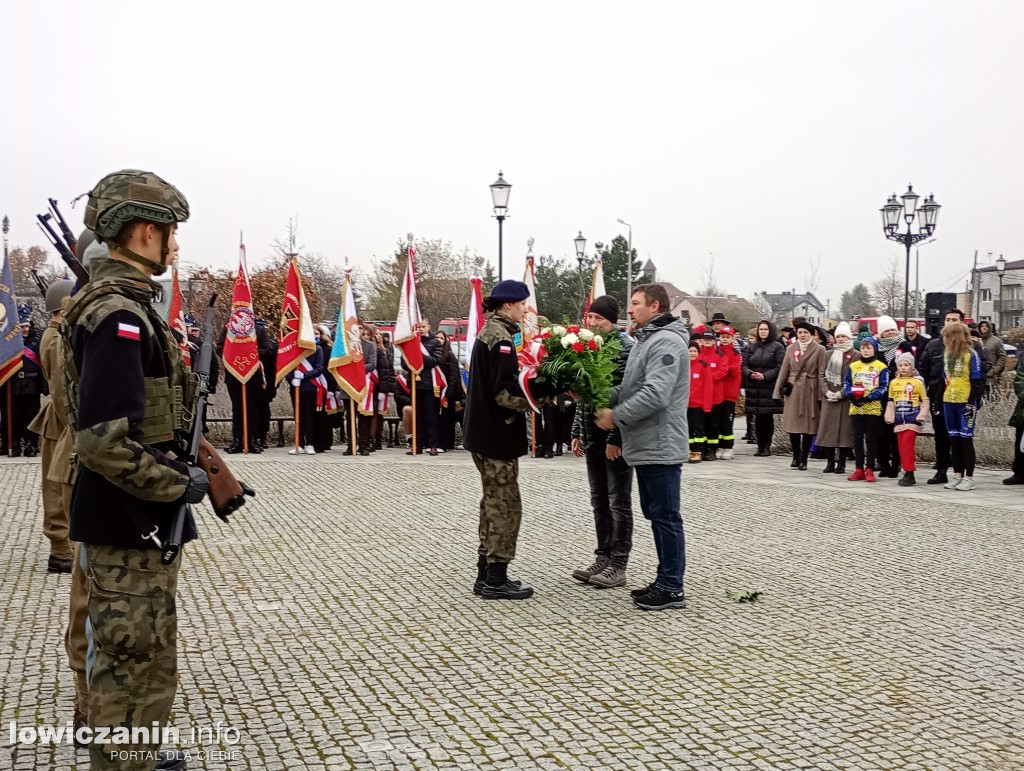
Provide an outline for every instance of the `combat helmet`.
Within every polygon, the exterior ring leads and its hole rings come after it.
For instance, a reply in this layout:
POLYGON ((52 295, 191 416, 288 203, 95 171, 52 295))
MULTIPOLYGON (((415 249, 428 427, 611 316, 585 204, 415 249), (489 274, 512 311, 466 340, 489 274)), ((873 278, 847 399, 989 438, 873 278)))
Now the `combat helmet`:
POLYGON ((49 313, 53 313, 61 310, 62 301, 70 295, 75 282, 70 279, 60 279, 52 282, 47 289, 45 295, 45 310, 49 313))
POLYGON ((169 251, 170 225, 186 221, 190 215, 187 201, 178 189, 152 172, 130 169, 125 169, 106 176, 90 191, 84 221, 85 227, 94 232, 100 242, 110 242, 112 248, 141 263, 147 265, 159 274, 166 270, 169 251), (161 226, 163 233, 163 243, 160 262, 156 263, 122 246, 112 243, 125 225, 135 219, 161 226))

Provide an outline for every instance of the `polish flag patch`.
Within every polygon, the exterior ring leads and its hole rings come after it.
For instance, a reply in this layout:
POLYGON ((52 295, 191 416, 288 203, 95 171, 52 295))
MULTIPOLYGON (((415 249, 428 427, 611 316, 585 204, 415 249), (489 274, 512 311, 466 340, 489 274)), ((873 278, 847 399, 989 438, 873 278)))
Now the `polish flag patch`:
POLYGON ((140 340, 140 326, 123 323, 118 324, 117 336, 123 338, 136 341, 140 340))
POLYGON ((499 353, 512 353, 512 348, 511 344, 505 343, 499 344, 499 353))

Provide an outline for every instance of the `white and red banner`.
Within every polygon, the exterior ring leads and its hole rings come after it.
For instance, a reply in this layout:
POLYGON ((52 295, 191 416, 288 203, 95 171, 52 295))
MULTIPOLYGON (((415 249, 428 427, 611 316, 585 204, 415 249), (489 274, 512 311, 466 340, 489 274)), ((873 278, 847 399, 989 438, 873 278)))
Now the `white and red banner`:
POLYGON ((230 316, 227 325, 227 333, 223 353, 223 360, 226 370, 242 383, 246 382, 259 370, 259 360, 255 324, 255 318, 249 281, 244 243, 240 243, 239 266, 234 286, 230 316))
POLYGON ((587 298, 586 305, 584 311, 584 322, 586 319, 586 313, 589 312, 589 307, 596 298, 603 296, 607 294, 604 281, 602 260, 597 260, 593 268, 591 289, 587 298))
POLYGON ((394 343, 401 348, 403 360, 410 371, 416 374, 422 371, 424 364, 423 353, 417 326, 421 320, 416 291, 415 268, 416 249, 410 244, 408 248, 408 257, 406 270, 401 289, 398 314, 394 335, 394 343))
POLYGON ((484 325, 484 316, 482 304, 482 278, 473 276, 470 280, 471 284, 471 297, 466 334, 465 353, 465 367, 468 372, 471 360, 477 336, 484 325))
POLYGON ((539 332, 537 301, 535 285, 535 267, 533 255, 527 255, 524 279, 529 291, 529 295, 527 299, 527 312, 521 325, 524 343, 533 339, 539 332))

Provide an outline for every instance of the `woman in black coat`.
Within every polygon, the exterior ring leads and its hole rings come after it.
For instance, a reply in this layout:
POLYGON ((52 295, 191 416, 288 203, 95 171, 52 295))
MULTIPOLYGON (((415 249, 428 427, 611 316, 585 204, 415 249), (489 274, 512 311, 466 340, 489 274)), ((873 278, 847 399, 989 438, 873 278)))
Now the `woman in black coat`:
POLYGON ((455 446, 455 427, 461 416, 462 406, 465 396, 458 359, 452 349, 447 334, 440 331, 436 335, 442 343, 442 360, 441 367, 447 382, 447 388, 444 401, 441 408, 440 423, 440 449, 447 451, 453 450, 455 446))
POLYGON ((783 402, 772 397, 785 354, 785 346, 779 341, 776 326, 767 320, 762 320, 758 323, 756 340, 743 351, 742 370, 747 413, 753 415, 758 446, 757 456, 770 456, 774 431, 774 415, 783 413, 783 402))
POLYGON ((382 439, 388 403, 393 399, 397 386, 396 373, 394 367, 394 352, 385 347, 381 333, 375 325, 366 324, 372 331, 373 338, 377 348, 377 368, 378 382, 376 387, 375 410, 373 418, 372 439, 371 451, 382 449, 382 439))

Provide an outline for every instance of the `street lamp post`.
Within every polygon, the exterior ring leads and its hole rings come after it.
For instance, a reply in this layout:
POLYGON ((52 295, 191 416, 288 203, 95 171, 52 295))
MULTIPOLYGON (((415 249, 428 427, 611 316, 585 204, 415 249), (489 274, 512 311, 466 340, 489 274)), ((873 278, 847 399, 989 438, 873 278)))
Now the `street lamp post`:
POLYGON ((507 216, 508 202, 510 194, 511 184, 504 179, 500 169, 498 179, 490 185, 494 215, 498 221, 499 231, 498 280, 503 280, 503 222, 507 216))
POLYGON ((993 330, 1001 333, 1003 326, 1002 322, 1003 300, 1002 292, 1003 290, 1003 280, 1006 268, 1006 261, 1001 253, 996 263, 997 271, 999 282, 998 307, 996 315, 996 320, 997 330, 993 330))
POLYGON ((894 193, 880 210, 883 223, 883 231, 888 239, 904 244, 906 251, 905 289, 904 306, 904 327, 909 315, 909 290, 910 258, 912 246, 931 237, 935 231, 938 213, 941 206, 935 202, 933 193, 919 206, 920 196, 913 191, 912 185, 908 185, 908 191, 897 199, 894 193), (905 233, 898 233, 899 219, 902 212, 907 228, 905 233), (916 219, 918 232, 913 232, 913 225, 916 219))
POLYGON ((583 306, 585 302, 586 291, 583 276, 583 265, 586 258, 585 256, 587 239, 582 234, 581 229, 574 241, 578 266, 578 275, 581 294, 583 297, 583 306))
POLYGON ((626 264, 627 270, 627 281, 625 302, 628 309, 631 300, 633 271, 632 266, 632 237, 631 224, 624 221, 621 217, 616 220, 621 224, 625 225, 628 229, 628 251, 626 264))

